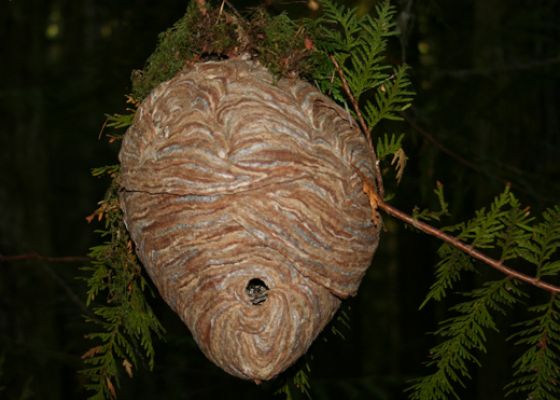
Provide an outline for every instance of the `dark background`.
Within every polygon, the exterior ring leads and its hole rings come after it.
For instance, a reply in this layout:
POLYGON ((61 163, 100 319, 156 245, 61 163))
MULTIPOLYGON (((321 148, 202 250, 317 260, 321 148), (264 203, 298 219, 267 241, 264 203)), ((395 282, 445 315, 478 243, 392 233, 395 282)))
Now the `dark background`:
MULTIPOLYGON (((432 191, 437 180, 444 183, 452 214, 445 222, 450 224, 467 218, 510 183, 515 193, 535 212, 560 201, 560 8, 556 0, 402 0, 396 2, 402 35, 393 41, 388 56, 391 63, 408 62, 417 96, 405 122, 390 128, 408 133, 404 144, 410 161, 394 202, 405 210, 436 205, 432 191)), ((124 111, 131 69, 141 68, 157 42, 157 35, 183 15, 187 1, 0 0, 0 255, 84 256, 99 240, 85 218, 102 198, 108 181, 90 177, 91 168, 115 163, 118 146, 98 137, 106 114, 124 111)), ((343 329, 345 340, 326 332, 310 350, 313 399, 400 399, 409 379, 425 372, 422 367, 433 339, 424 332, 433 331, 445 313, 445 304, 417 309, 430 284, 438 242, 386 218, 387 233, 357 297, 343 306, 351 320, 351 329, 343 329)), ((82 336, 93 328, 83 321, 85 292, 79 269, 85 262, 3 259, 0 263, 0 399, 70 399, 86 397, 79 374, 81 354, 91 345, 82 336)), ((217 398, 268 399, 286 376, 260 387, 229 377, 201 356, 182 323, 157 298, 152 302, 168 333, 157 345, 155 372, 138 371, 133 381, 125 377, 118 398, 213 399, 217 398)), ((503 399, 502 389, 511 374, 512 349, 505 341, 510 320, 499 321, 506 335, 489 335, 489 353, 462 399, 503 399)), ((310 16, 306 2, 267 1, 271 12, 287 10, 293 15, 310 16)), ((467 286, 498 276, 483 265, 481 271, 467 286)), ((374 1, 352 1, 363 12, 371 11, 374 1)), ((233 1, 238 10, 258 2, 233 1)))

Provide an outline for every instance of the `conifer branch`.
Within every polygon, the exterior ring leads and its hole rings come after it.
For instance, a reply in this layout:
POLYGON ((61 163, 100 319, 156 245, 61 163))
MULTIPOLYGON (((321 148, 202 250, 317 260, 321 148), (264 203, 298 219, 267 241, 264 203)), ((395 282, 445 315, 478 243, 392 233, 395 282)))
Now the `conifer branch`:
POLYGON ((93 321, 100 322, 100 321, 95 315, 80 298, 64 280, 64 279, 57 274, 52 268, 47 265, 43 265, 44 269, 58 285, 62 287, 71 301, 89 318, 93 321))
POLYGON ((344 73, 341 68, 334 55, 330 54, 329 58, 333 64, 341 81, 343 89, 350 101, 355 112, 361 129, 366 138, 371 154, 373 167, 374 167, 377 191, 380 198, 384 198, 384 189, 382 176, 372 139, 371 132, 366 123, 358 103, 356 99, 353 95, 350 89, 344 73))
POLYGON ((81 263, 90 261, 90 257, 80 256, 66 256, 56 257, 44 256, 34 252, 27 254, 10 255, 8 256, 0 254, 0 264, 5 262, 24 261, 35 261, 43 264, 42 267, 49 275, 66 293, 72 302, 86 315, 93 320, 98 320, 95 316, 81 300, 79 297, 53 269, 44 263, 81 263))
POLYGON ((371 154, 374 167, 377 191, 362 177, 365 187, 365 191, 370 197, 370 203, 380 208, 388 214, 405 222, 426 233, 439 239, 460 250, 466 254, 486 264, 508 276, 540 288, 552 293, 560 293, 560 287, 543 281, 538 277, 533 277, 513 269, 507 266, 501 261, 494 259, 479 251, 455 237, 444 232, 426 223, 419 220, 408 214, 385 203, 383 199, 384 191, 381 171, 371 136, 371 130, 368 126, 363 116, 357 99, 352 92, 346 78, 343 70, 333 54, 327 55, 333 64, 341 82, 342 88, 344 92, 350 101, 354 110, 360 127, 366 137, 371 154))
MULTIPOLYGON (((455 237, 440 230, 427 223, 423 222, 400 210, 391 206, 383 201, 384 190, 382 181, 382 177, 371 136, 371 132, 366 123, 361 112, 358 102, 350 89, 344 73, 334 55, 330 54, 329 58, 333 64, 341 81, 343 90, 349 99, 355 112, 360 126, 366 138, 372 154, 372 160, 375 172, 377 191, 370 187, 366 192, 371 196, 376 196, 376 199, 370 199, 371 204, 375 204, 388 214, 424 232, 441 240, 510 277, 524 282, 552 293, 560 293, 560 287, 551 284, 513 269, 507 266, 500 261, 492 258, 463 242, 455 237)), ((366 186, 369 184, 364 182, 366 186)))
POLYGON ((471 246, 461 241, 455 237, 444 232, 436 228, 431 225, 414 218, 410 215, 386 203, 380 199, 376 199, 376 203, 378 207, 388 214, 416 228, 421 231, 437 238, 462 251, 472 257, 492 267, 510 277, 532 285, 552 293, 560 293, 560 287, 541 280, 539 278, 530 276, 515 270, 477 250, 471 246))

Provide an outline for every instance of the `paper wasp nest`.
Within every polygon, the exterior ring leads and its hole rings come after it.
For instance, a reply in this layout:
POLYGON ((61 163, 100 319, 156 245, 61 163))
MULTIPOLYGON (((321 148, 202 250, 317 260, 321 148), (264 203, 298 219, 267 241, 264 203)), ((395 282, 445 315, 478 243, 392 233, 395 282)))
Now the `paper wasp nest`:
POLYGON ((121 169, 121 202, 126 222, 140 259, 163 297, 187 325, 205 355, 230 374, 257 381, 272 379, 298 359, 330 320, 344 298, 354 295, 377 247, 380 229, 372 223, 368 198, 363 192, 360 174, 374 182, 366 144, 350 114, 304 81, 281 79, 277 81, 258 63, 239 60, 199 63, 157 87, 142 103, 123 141, 120 153, 121 169))

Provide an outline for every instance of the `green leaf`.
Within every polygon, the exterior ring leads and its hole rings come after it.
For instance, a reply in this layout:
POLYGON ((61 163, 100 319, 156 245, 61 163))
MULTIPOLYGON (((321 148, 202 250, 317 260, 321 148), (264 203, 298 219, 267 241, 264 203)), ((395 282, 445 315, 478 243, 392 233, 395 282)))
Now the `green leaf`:
POLYGON ((427 364, 436 368, 433 373, 417 379, 407 390, 411 400, 417 400, 448 399, 449 396, 459 399, 455 386, 465 387, 465 381, 471 379, 470 369, 472 365, 480 366, 479 354, 486 352, 486 330, 497 330, 494 313, 503 314, 525 294, 517 288, 517 282, 506 278, 501 280, 485 283, 483 287, 464 294, 467 300, 456 305, 450 309, 454 315, 440 323, 440 327, 434 334, 443 340, 430 350, 430 359, 427 364))
POLYGON ((111 114, 106 114, 106 126, 113 128, 120 129, 129 127, 132 123, 135 115, 135 113, 133 112, 125 114, 117 114, 119 113, 111 114))
MULTIPOLYGON (((376 7, 376 18, 369 15, 359 16, 355 8, 350 9, 335 5, 331 0, 324 0, 323 5, 323 14, 316 22, 314 42, 321 53, 333 55, 341 67, 353 97, 360 103, 365 102, 363 112, 370 131, 383 119, 400 120, 400 112, 409 107, 413 95, 407 75, 407 66, 400 66, 393 70, 384 60, 388 38, 396 34, 395 14, 396 10, 388 1, 384 1, 376 7)), ((328 93, 336 100, 344 104, 346 99, 342 94, 342 83, 331 62, 326 57, 322 63, 317 63, 317 68, 312 77, 323 92, 328 93)))
POLYGON ((513 364, 514 373, 512 382, 506 385, 507 397, 516 394, 522 394, 524 398, 539 400, 554 400, 560 398, 560 388, 558 384, 560 376, 560 301, 557 296, 551 294, 549 302, 532 307, 528 310, 534 317, 516 325, 522 329, 509 339, 516 339, 515 345, 526 347, 526 349, 513 364))
POLYGON ((147 359, 150 368, 154 367, 155 352, 153 345, 153 338, 162 336, 164 330, 147 302, 146 295, 152 294, 141 272, 141 268, 133 252, 130 239, 123 222, 122 213, 118 206, 117 187, 114 182, 101 204, 101 215, 106 227, 98 232, 107 241, 102 244, 91 248, 89 255, 92 260, 89 266, 83 268, 90 276, 85 279, 87 286, 87 304, 92 310, 97 319, 88 321, 95 326, 95 330, 85 337, 94 342, 91 349, 83 355, 85 367, 82 371, 87 380, 86 388, 91 392, 91 399, 113 399, 115 390, 120 386, 120 377, 125 365, 128 369, 137 368, 141 359, 147 359))
MULTIPOLYGON (((525 241, 531 236, 531 229, 527 226, 532 220, 527 211, 521 208, 519 202, 507 187, 503 193, 497 196, 492 203, 489 210, 483 208, 475 213, 475 217, 466 222, 442 228, 442 230, 454 233, 457 238, 469 244, 474 248, 483 249, 501 248, 502 260, 509 259, 518 255, 520 250, 519 241, 525 241)), ((431 300, 439 301, 446 297, 447 293, 461 278, 462 272, 474 270, 471 258, 461 251, 450 247, 448 244, 443 244, 438 251, 440 260, 436 266, 436 278, 420 308, 422 308, 431 300)), ((442 207, 447 210, 447 205, 444 201, 442 207)), ((436 192, 441 201, 441 193, 436 192)))
POLYGON ((394 133, 390 134, 385 134, 379 137, 376 146, 377 157, 380 162, 387 157, 395 154, 402 146, 402 142, 404 138, 404 134, 398 134, 400 135, 394 133))

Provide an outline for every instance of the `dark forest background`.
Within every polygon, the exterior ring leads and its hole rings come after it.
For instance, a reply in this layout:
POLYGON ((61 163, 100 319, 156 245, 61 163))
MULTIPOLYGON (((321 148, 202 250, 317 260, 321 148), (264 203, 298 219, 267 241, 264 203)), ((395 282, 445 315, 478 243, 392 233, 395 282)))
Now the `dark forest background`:
MULTIPOLYGON (((188 1, 30 0, 0 0, 0 258, 0 360, 0 399, 85 399, 80 370, 80 356, 90 345, 83 336, 93 328, 83 323, 85 290, 79 278, 84 261, 32 259, 34 254, 56 257, 83 256, 100 240, 85 219, 102 197, 108 182, 90 176, 91 168, 115 163, 118 146, 98 137, 107 113, 123 112, 132 69, 141 68, 157 42, 157 35, 182 16, 188 1)), ((410 159, 394 203, 405 210, 436 205, 432 192, 437 180, 444 184, 452 216, 445 221, 446 225, 466 219, 511 183, 512 189, 534 212, 560 201, 560 3, 553 0, 396 0, 401 36, 393 40, 388 57, 391 63, 409 63, 417 96, 403 123, 390 127, 407 133, 404 145, 410 159)), ((344 304, 352 327, 343 330, 344 339, 326 332, 310 350, 311 382, 313 399, 400 399, 407 380, 422 373, 433 338, 427 334, 445 314, 445 304, 417 309, 431 281, 438 241, 403 227, 386 217, 387 233, 357 297, 344 304)), ((137 370, 134 379, 123 378, 120 399, 216 399, 221 398, 270 399, 278 382, 258 386, 230 377, 202 357, 182 323, 158 298, 152 303, 168 334, 156 345, 156 371, 137 370)), ((500 399, 511 372, 512 350, 502 335, 489 337, 489 351, 468 390, 461 394, 466 399, 500 399)), ((265 2, 272 14, 286 10, 293 16, 313 16, 305 1, 270 1, 265 2)), ((489 268, 481 267, 481 272, 466 287, 496 276, 489 268)), ((374 9, 375 1, 352 1, 363 13, 374 9)), ((261 2, 232 1, 239 10, 261 2)))

